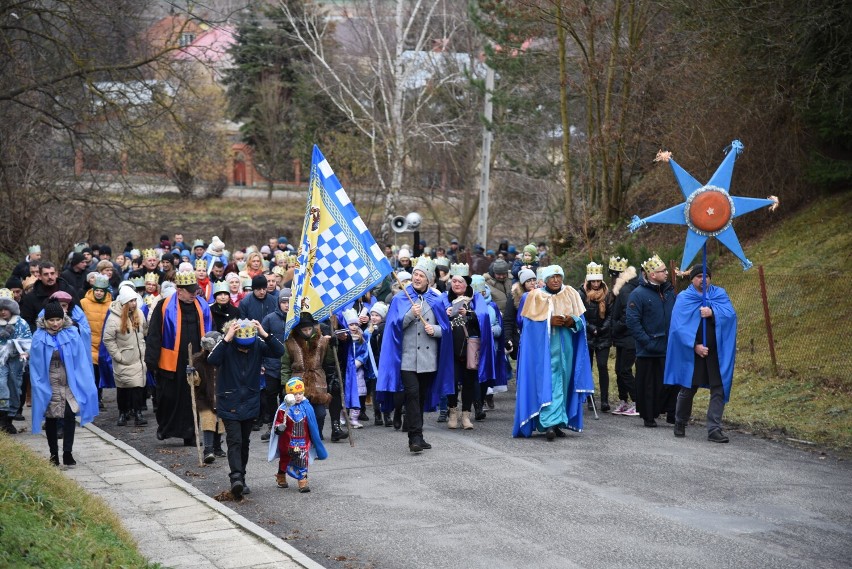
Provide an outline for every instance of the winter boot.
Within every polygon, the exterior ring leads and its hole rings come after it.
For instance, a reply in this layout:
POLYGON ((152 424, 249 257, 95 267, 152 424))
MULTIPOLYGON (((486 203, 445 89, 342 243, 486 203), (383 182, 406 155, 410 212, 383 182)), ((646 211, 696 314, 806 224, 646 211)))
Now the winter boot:
POLYGON ((348 430, 341 427, 338 421, 331 421, 331 430, 332 428, 331 441, 333 442, 337 442, 342 440, 348 437, 348 430))
POLYGON ((288 488, 289 486, 286 478, 286 474, 280 472, 275 475, 277 487, 282 488, 288 488))
POLYGON ((77 464, 77 463, 73 457, 72 453, 69 451, 63 453, 63 464, 67 466, 73 466, 77 464))
POLYGON ((128 418, 127 413, 120 413, 117 423, 117 426, 126 426, 128 418))
POLYGON ((385 412, 387 413, 383 413, 384 419, 384 426, 387 427, 392 427, 393 425, 392 417, 390 412, 385 412))
POLYGON ((358 409, 350 409, 350 424, 352 428, 357 429, 363 428, 363 425, 359 422, 360 410, 358 409))
POLYGON ((458 429, 459 416, 457 407, 451 407, 447 410, 449 411, 447 420, 448 428, 451 429, 458 429))
POLYGON ((137 427, 144 426, 148 424, 148 422, 145 418, 141 409, 135 412, 134 425, 137 427))
POLYGON ((304 478, 298 481, 298 489, 300 493, 306 493, 310 492, 310 489, 308 485, 308 481, 307 477, 304 478))
POLYGON ((374 425, 377 426, 383 426, 384 424, 383 418, 381 413, 379 412, 374 411, 374 425))
POLYGON ((438 423, 442 423, 447 422, 448 418, 448 410, 446 409, 440 409, 439 411, 439 415, 437 421, 438 423))
POLYGON ((485 396, 485 402, 487 406, 488 409, 491 410, 495 409, 494 398, 494 397, 493 393, 490 393, 485 396))
POLYGON ((685 423, 677 422, 676 421, 674 428, 674 436, 679 438, 681 437, 685 437, 685 427, 686 427, 685 423))
POLYGON ((482 402, 476 401, 475 403, 474 401, 475 421, 483 421, 486 417, 486 413, 483 408, 482 402))
POLYGON ((18 432, 14 426, 12 422, 13 416, 5 412, 0 412, 0 431, 4 432, 8 434, 17 434, 18 432))
POLYGON ((471 411, 462 411, 462 416, 461 423, 464 430, 470 430, 474 429, 474 426, 470 419, 471 411))

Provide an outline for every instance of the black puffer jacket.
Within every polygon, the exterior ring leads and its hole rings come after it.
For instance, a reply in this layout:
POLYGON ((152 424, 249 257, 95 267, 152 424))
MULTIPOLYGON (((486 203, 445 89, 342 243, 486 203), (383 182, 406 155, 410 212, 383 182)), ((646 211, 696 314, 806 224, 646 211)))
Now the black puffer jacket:
POLYGON ((630 266, 619 276, 612 289, 612 294, 615 299, 611 311, 611 335, 613 344, 617 347, 632 349, 635 347, 635 342, 627 326, 626 319, 626 311, 628 298, 632 292, 640 283, 640 278, 637 273, 635 267, 630 266))
POLYGON ((605 302, 605 312, 604 317, 600 316, 599 304, 588 299, 586 287, 590 284, 587 282, 578 291, 586 309, 585 315, 586 323, 586 335, 589 348, 595 350, 608 348, 612 345, 611 332, 611 321, 612 307, 606 284, 602 282, 602 288, 604 292, 605 302))

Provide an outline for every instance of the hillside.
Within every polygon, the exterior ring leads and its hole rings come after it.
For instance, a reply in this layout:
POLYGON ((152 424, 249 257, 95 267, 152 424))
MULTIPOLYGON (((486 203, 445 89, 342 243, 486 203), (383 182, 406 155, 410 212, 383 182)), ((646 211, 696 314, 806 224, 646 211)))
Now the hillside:
POLYGON ((852 192, 816 199, 812 205, 789 217, 754 241, 743 244, 746 254, 756 265, 746 273, 730 254, 714 270, 714 282, 728 291, 739 314, 738 354, 732 398, 726 409, 726 419, 745 428, 789 439, 797 439, 827 446, 845 454, 852 452, 852 375, 849 370, 852 347, 852 325, 847 317, 852 313, 852 299, 838 286, 841 276, 847 275, 852 249, 852 234, 845 225, 845 215, 852 207, 852 192), (760 290, 758 265, 764 266, 767 295, 775 343, 778 374, 773 376, 760 290))

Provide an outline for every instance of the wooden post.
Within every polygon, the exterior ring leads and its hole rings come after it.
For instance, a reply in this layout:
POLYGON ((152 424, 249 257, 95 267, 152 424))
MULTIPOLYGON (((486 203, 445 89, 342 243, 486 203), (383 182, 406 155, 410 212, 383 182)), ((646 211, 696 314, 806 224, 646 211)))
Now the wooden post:
POLYGON ((766 325, 773 375, 777 376, 778 372, 777 367, 777 363, 774 342, 767 296, 763 266, 759 264, 758 270, 765 323, 766 325))

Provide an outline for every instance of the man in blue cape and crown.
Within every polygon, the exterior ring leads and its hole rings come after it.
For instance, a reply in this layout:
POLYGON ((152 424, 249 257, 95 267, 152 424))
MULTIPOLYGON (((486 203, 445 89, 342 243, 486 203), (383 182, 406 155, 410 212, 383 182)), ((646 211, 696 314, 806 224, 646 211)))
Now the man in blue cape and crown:
POLYGON ((564 271, 559 265, 550 265, 541 270, 541 279, 546 286, 529 292, 521 314, 523 320, 517 374, 517 397, 513 433, 514 437, 530 437, 534 431, 544 432, 548 441, 567 436, 560 428, 566 428, 579 432, 583 425, 583 402, 594 389, 585 332, 584 306, 578 292, 570 286, 563 285, 564 271))

